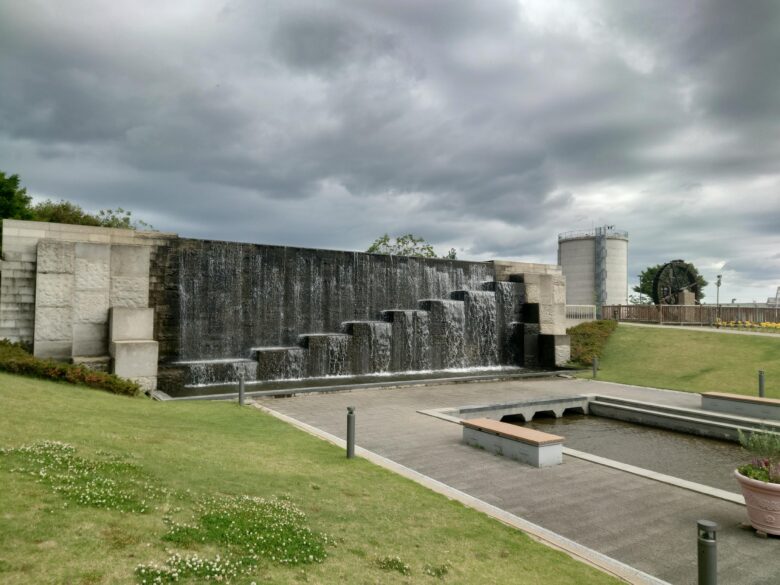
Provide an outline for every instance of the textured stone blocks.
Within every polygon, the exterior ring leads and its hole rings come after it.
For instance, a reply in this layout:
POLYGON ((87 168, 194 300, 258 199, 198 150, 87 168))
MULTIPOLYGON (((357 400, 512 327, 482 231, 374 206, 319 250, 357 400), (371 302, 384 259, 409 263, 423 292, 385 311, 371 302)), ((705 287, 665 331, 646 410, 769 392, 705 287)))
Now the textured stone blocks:
POLYGON ((148 278, 150 270, 150 250, 148 246, 126 245, 115 245, 111 247, 111 272, 112 276, 134 276, 148 278))
POLYGON ((113 362, 113 373, 121 377, 132 379, 140 377, 157 377, 158 343, 154 341, 111 341, 110 346, 110 352, 113 362))
POLYGON ((91 357, 106 356, 108 344, 107 328, 105 323, 74 323, 73 330, 72 355, 79 357, 91 357))
POLYGON ((74 318, 76 322, 85 323, 99 323, 106 324, 108 316, 109 305, 108 290, 100 291, 80 290, 76 292, 73 300, 75 312, 74 318))
POLYGON ((110 299, 111 306, 119 307, 138 308, 142 308, 148 306, 148 277, 122 276, 112 276, 111 280, 110 299))
POLYGON ((140 341, 153 339, 153 333, 154 311, 152 308, 143 308, 137 309, 118 307, 112 307, 110 311, 109 323, 110 339, 113 341, 140 341))
POLYGON ((37 288, 36 292, 37 302, 40 306, 51 307, 69 307, 73 296, 73 281, 72 274, 46 273, 40 273, 37 279, 37 288))
POLYGON ((38 244, 37 251, 37 268, 38 272, 47 273, 73 273, 75 264, 75 247, 73 243, 50 240, 43 240, 38 244))

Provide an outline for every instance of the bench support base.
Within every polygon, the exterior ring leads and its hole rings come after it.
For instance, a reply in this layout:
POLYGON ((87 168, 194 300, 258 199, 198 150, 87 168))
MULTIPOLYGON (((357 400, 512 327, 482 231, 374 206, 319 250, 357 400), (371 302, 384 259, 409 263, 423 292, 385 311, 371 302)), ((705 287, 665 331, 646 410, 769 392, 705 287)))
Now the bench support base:
POLYGON ((463 439, 466 444, 476 447, 537 467, 547 467, 562 464, 562 443, 542 445, 532 445, 475 429, 463 427, 463 439))

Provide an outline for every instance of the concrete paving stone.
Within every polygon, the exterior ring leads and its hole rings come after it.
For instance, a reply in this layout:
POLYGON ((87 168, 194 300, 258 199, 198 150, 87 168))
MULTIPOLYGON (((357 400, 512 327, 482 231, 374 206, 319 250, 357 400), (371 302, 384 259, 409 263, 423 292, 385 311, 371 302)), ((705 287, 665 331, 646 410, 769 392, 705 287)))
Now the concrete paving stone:
POLYGON ((564 464, 541 470, 463 445, 459 425, 416 413, 421 410, 483 404, 554 395, 601 394, 655 402, 700 409, 699 395, 585 380, 550 379, 368 390, 277 399, 262 399, 257 402, 338 436, 344 438, 347 405, 357 406, 357 443, 361 446, 630 565, 673 583, 687 584, 696 582, 696 521, 704 517, 721 523, 719 558, 722 582, 737 585, 777 583, 780 570, 780 542, 776 539, 761 540, 739 526, 746 518, 745 507, 564 455, 564 464))

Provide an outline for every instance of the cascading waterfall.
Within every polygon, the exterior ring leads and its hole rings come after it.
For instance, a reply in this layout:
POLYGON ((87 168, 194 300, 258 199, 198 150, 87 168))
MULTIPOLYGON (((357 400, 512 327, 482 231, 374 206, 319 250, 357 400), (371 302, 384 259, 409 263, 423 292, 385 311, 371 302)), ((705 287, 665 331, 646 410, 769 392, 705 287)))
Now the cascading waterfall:
POLYGON ((467 362, 470 367, 483 366, 493 366, 499 363, 497 332, 496 294, 492 292, 482 291, 458 291, 453 293, 453 298, 462 299, 464 303, 465 319, 465 353, 467 362))
POLYGON ((185 368, 185 384, 191 386, 201 386, 231 383, 239 379, 242 374, 247 382, 257 381, 258 367, 258 362, 254 360, 244 359, 237 360, 213 360, 186 362, 180 362, 176 364, 185 368))
POLYGON ((191 240, 179 240, 171 261, 176 277, 175 320, 179 330, 175 358, 167 363, 186 368, 185 385, 233 384, 241 373, 247 381, 281 380, 488 367, 522 363, 522 340, 535 331, 522 325, 523 283, 493 282, 489 264, 191 240))

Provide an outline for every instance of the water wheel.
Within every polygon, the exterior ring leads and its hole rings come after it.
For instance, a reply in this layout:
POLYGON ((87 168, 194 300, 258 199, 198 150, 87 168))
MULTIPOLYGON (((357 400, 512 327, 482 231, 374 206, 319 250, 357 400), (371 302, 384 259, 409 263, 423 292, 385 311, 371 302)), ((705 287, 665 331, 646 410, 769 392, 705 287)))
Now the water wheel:
POLYGON ((655 304, 668 304, 673 305, 678 304, 679 295, 684 291, 689 291, 694 293, 698 293, 698 285, 695 274, 688 263, 683 260, 673 260, 663 265, 656 274, 653 281, 652 296, 655 304))

